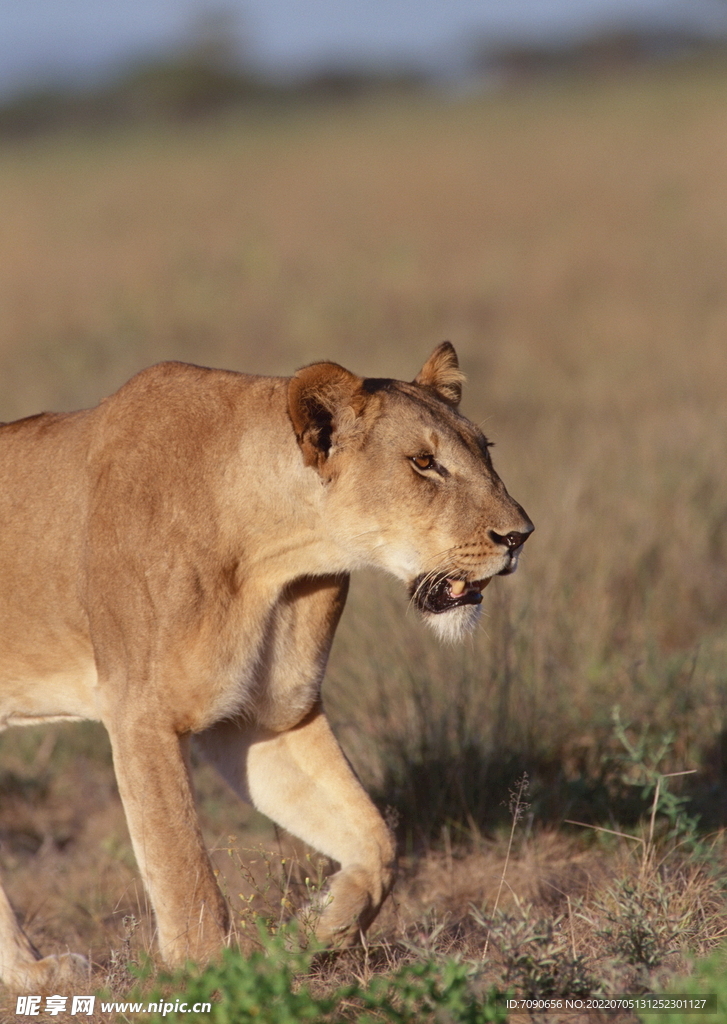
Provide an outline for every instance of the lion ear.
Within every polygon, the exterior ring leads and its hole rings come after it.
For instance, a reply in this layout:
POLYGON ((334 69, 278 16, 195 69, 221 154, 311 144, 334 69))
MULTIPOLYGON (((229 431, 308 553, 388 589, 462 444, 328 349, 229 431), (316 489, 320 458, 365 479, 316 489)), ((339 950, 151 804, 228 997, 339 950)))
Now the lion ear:
POLYGON ((462 387, 465 377, 460 369, 456 352, 451 342, 445 341, 437 347, 414 379, 414 383, 432 389, 444 402, 456 408, 461 401, 462 387))
POLYGON ((333 445, 342 443, 356 421, 365 401, 361 389, 362 379, 337 364, 330 362, 322 362, 307 366, 297 371, 290 381, 288 387, 288 409, 295 433, 306 464, 315 467, 320 471, 328 458, 333 445))

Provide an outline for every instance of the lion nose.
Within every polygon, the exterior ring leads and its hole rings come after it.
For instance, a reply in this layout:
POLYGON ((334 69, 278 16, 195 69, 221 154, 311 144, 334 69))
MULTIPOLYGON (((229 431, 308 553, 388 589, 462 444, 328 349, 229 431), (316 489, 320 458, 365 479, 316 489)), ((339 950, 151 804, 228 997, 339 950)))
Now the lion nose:
POLYGON ((525 532, 512 531, 503 536, 494 531, 490 531, 490 537, 496 543, 507 547, 511 553, 523 545, 534 528, 532 527, 525 532))

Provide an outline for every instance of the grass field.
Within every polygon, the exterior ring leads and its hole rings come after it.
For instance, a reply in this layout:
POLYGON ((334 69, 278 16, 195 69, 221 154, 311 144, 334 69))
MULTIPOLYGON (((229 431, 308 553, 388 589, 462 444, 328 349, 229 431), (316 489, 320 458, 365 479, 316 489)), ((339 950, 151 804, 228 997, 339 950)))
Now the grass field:
MULTIPOLYGON (((379 803, 398 812, 403 868, 397 895, 373 936, 392 964, 413 945, 480 961, 488 928, 487 978, 527 989, 518 955, 560 963, 556 987, 581 963, 593 991, 625 992, 662 983, 725 936, 727 863, 721 831, 727 820, 727 131, 727 69, 703 66, 470 97, 423 96, 243 114, 205 125, 137 129, 111 135, 46 137, 0 149, 0 419, 94 403, 142 366, 169 357, 261 373, 286 373, 315 358, 332 358, 361 373, 410 378, 443 337, 454 342, 469 378, 463 409, 496 441, 495 466, 537 525, 517 575, 487 589, 484 625, 468 644, 445 649, 424 632, 400 589, 375 576, 356 580, 331 659, 324 696, 344 747, 379 803), (528 773, 527 812, 517 825, 499 907, 494 914, 512 819, 506 804, 524 771, 528 773), (643 919, 654 940, 633 950, 633 921, 643 919), (567 819, 635 835, 640 841, 566 824, 567 819)), ((116 794, 104 737, 91 725, 11 733, 2 736, 0 858, 11 896, 39 947, 91 952, 100 985, 129 986, 123 963, 153 945, 149 921, 116 794)), ((207 833, 233 898, 240 891, 272 920, 263 891, 292 846, 200 769, 198 783, 207 833), (239 872, 240 851, 263 844, 251 875, 239 872)))

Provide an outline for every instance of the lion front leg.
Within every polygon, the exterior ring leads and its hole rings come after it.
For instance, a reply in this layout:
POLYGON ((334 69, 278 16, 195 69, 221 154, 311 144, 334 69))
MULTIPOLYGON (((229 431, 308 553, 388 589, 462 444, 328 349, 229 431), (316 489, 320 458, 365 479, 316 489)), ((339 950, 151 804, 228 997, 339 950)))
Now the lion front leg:
POLYGON ((320 919, 316 936, 326 943, 344 946, 354 944, 374 920, 394 881, 395 849, 390 831, 362 787, 340 749, 320 705, 296 727, 279 733, 256 731, 225 721, 197 737, 203 752, 239 794, 252 801, 259 810, 306 843, 342 865, 330 884, 330 900, 320 919))
POLYGON ((156 725, 152 727, 137 719, 117 722, 109 728, 116 775, 137 862, 155 913, 160 951, 167 965, 180 966, 189 960, 203 962, 213 957, 226 941, 229 925, 228 908, 215 880, 211 864, 204 845, 194 803, 187 759, 188 739, 156 725))

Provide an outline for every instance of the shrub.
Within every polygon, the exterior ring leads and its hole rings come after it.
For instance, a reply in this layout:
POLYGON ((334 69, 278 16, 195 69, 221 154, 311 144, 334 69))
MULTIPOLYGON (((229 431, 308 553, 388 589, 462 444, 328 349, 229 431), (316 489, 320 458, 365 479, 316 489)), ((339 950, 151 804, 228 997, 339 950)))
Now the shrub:
MULTIPOLYGON (((287 948, 295 938, 295 928, 269 939, 261 927, 260 934, 262 948, 247 956, 230 949, 225 951, 220 962, 203 969, 192 968, 186 972, 162 977, 162 989, 144 997, 147 1001, 164 1001, 164 992, 174 992, 174 999, 191 1003, 212 1002, 212 1009, 208 1019, 214 1024, 240 1024, 244 1021, 254 1021, 258 1024, 299 1024, 304 1021, 327 1022, 354 1020, 362 1024, 391 1021, 395 1024, 418 1024, 429 1021, 445 1024, 506 1024, 507 1012, 498 1003, 496 990, 481 991, 480 965, 464 962, 452 957, 434 958, 407 963, 391 973, 376 975, 366 983, 358 981, 326 988, 325 995, 316 990, 314 974, 316 955, 287 948)), ((158 1013, 147 1018, 152 1024, 188 1020, 188 1015, 173 1013, 158 1013)))

